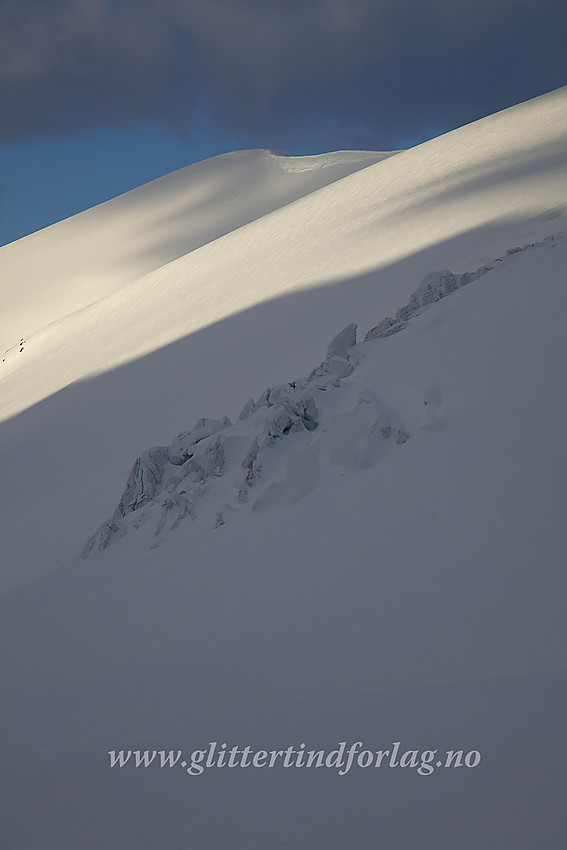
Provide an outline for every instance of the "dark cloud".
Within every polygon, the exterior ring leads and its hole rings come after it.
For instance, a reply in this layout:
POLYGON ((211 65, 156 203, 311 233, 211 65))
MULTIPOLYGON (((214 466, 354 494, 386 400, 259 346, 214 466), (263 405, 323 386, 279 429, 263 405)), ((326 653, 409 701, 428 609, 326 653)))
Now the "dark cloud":
POLYGON ((389 147, 405 137, 432 135, 567 83, 567 52, 564 44, 567 16, 564 0, 358 0, 88 0, 4 0, 0 10, 0 139, 6 141, 56 135, 96 127, 128 128, 141 123, 160 123, 190 136, 204 128, 231 136, 238 143, 260 145, 314 145, 389 147))

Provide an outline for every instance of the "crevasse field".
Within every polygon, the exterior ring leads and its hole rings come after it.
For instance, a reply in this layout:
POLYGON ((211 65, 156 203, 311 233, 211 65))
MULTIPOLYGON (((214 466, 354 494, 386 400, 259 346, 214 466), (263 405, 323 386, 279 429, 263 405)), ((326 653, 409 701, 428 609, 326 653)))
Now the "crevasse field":
POLYGON ((2 300, 0 387, 1 510, 2 845, 11 850, 454 850, 563 850, 567 837, 564 799, 567 701, 566 530, 567 89, 560 89, 401 153, 339 152, 304 158, 262 149, 232 153, 196 164, 0 249, 2 300))

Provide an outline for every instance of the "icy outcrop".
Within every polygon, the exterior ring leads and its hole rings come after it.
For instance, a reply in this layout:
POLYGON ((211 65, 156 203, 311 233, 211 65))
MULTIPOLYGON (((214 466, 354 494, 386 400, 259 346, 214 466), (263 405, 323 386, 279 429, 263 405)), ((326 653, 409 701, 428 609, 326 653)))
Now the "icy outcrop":
POLYGON ((112 520, 108 520, 100 526, 100 527, 88 540, 81 553, 82 557, 87 557, 92 554, 96 554, 102 551, 108 547, 114 538, 120 534, 120 527, 112 520))
POLYGON ((418 313, 421 309, 442 299, 483 276, 495 268, 496 264, 500 263, 509 257, 522 252, 543 247, 552 242, 565 238, 564 234, 558 233, 545 237, 541 242, 531 243, 513 247, 506 250, 504 257, 497 258, 491 263, 480 266, 475 271, 458 274, 449 270, 433 271, 426 275, 412 294, 407 304, 398 309, 394 318, 387 317, 365 334, 365 341, 387 337, 399 332, 405 328, 408 321, 418 313))
MULTIPOLYGON (((245 403, 234 425, 228 417, 199 419, 191 430, 178 434, 170 445, 151 448, 136 459, 114 513, 90 538, 83 551, 84 557, 102 551, 114 541, 159 512, 155 533, 159 534, 188 518, 194 521, 205 515, 208 528, 219 528, 233 512, 247 509, 254 492, 252 510, 262 510, 274 505, 293 502, 309 491, 317 472, 317 453, 326 453, 328 464, 363 470, 374 466, 389 452, 411 439, 396 412, 379 400, 373 391, 361 388, 356 408, 343 408, 335 402, 328 409, 321 399, 341 390, 341 381, 353 376, 365 356, 356 343, 357 325, 351 322, 329 342, 325 359, 304 378, 267 388, 256 401, 251 397, 245 403), (326 429, 320 429, 321 421, 326 421, 326 429), (265 488, 256 496, 260 484, 265 488)), ((447 270, 429 272, 421 281, 406 304, 392 316, 382 320, 365 335, 365 342, 389 337, 405 329, 412 318, 424 309, 488 273, 495 265, 520 252, 548 245, 564 235, 555 234, 542 242, 509 249, 505 256, 473 271, 460 274, 447 270)), ((429 397, 424 400, 426 406, 434 403, 429 397)))
POLYGON ((404 329, 406 326, 405 322, 394 319, 390 317, 388 317, 383 320, 375 327, 368 332, 365 337, 365 341, 390 336, 404 329))
MULTIPOLYGON (((537 243, 528 243, 522 246, 515 246, 506 250, 506 256, 512 255, 518 253, 528 250, 535 247, 537 243)), ((547 236, 544 241, 548 241, 557 238, 556 236, 547 236)))
POLYGON ((308 387, 316 379, 321 378, 325 379, 330 378, 335 386, 339 386, 340 380, 349 376, 354 372, 358 363, 357 358, 352 356, 352 351, 356 344, 356 337, 357 327, 356 323, 351 323, 332 339, 328 346, 326 358, 306 377, 293 382, 292 386, 308 387))
POLYGON ((328 346, 326 359, 305 378, 267 388, 256 401, 250 397, 245 403, 235 425, 228 417, 199 419, 191 430, 178 434, 170 445, 149 449, 136 460, 113 516, 102 525, 86 544, 83 556, 101 551, 132 528, 140 525, 159 508, 159 516, 155 529, 156 534, 162 533, 167 527, 174 528, 184 519, 194 519, 211 512, 211 505, 217 498, 222 498, 223 507, 211 515, 209 527, 218 527, 226 522, 227 514, 248 502, 251 490, 262 480, 266 465, 274 475, 283 459, 276 448, 294 438, 303 441, 308 434, 318 431, 322 410, 314 394, 340 387, 341 380, 354 372, 361 358, 351 354, 356 342, 356 324, 351 323, 332 339, 328 346), (227 498, 229 491, 233 492, 233 506, 227 498), (241 434, 249 434, 247 443, 243 443, 241 434))
POLYGON ((288 397, 293 385, 287 384, 280 384, 270 389, 268 397, 268 406, 277 406, 283 403, 288 397))
POLYGON ((337 357, 343 359, 347 359, 349 350, 356 344, 357 323, 351 323, 332 339, 328 346, 327 353, 327 360, 337 357))
POLYGON ((240 421, 246 418, 254 413, 256 409, 256 405, 253 398, 251 396, 244 405, 239 415, 238 420, 240 421))
POLYGON ((136 510, 151 500, 155 495, 158 487, 161 482, 163 470, 168 459, 168 449, 164 447, 157 447, 147 451, 137 458, 127 480, 126 486, 116 510, 119 516, 124 516, 136 510))
POLYGON ((269 399, 271 391, 271 388, 267 388, 261 395, 258 400, 255 404, 255 409, 257 410, 263 407, 267 407, 271 406, 269 399))
POLYGON ((295 401, 290 397, 283 402, 284 407, 292 419, 292 422, 302 426, 308 431, 315 430, 318 426, 319 412, 314 398, 310 397, 305 397, 295 401))
MULTIPOLYGON (((211 500, 214 481, 225 475, 227 460, 226 445, 232 445, 229 453, 232 469, 235 462, 233 445, 240 445, 241 438, 233 436, 240 426, 224 416, 221 420, 199 419, 191 431, 180 433, 170 446, 152 448, 137 458, 117 507, 112 518, 103 523, 87 543, 83 551, 84 557, 103 550, 133 527, 138 527, 155 508, 161 509, 154 534, 160 534, 166 527, 175 528, 186 518, 195 519, 203 505, 203 499, 211 500)), ((244 419, 254 418, 255 437, 238 466, 246 472, 237 484, 235 501, 243 505, 248 499, 249 489, 255 486, 260 476, 264 457, 276 443, 291 434, 311 432, 317 429, 319 421, 319 408, 313 396, 294 389, 292 383, 268 389, 261 396, 262 404, 246 404, 247 414, 244 419)), ((215 514, 214 528, 224 524, 227 510, 234 510, 225 499, 224 507, 215 514)))
POLYGON ((445 297, 455 291, 459 288, 459 275, 455 276, 450 270, 445 270, 438 272, 431 272, 424 277, 410 298, 408 306, 411 311, 435 302, 445 297))
POLYGON ((387 337, 399 332, 407 326, 407 322, 418 313, 421 309, 446 297, 462 287, 477 279, 493 269, 494 265, 484 265, 475 271, 461 274, 456 274, 448 270, 430 272, 422 280, 410 297, 409 302, 397 310, 394 318, 387 317, 365 334, 365 341, 387 337))
POLYGON ((203 480, 209 477, 217 477, 222 475, 225 459, 224 449, 221 441, 217 438, 212 442, 200 456, 192 461, 192 467, 196 473, 196 480, 203 480))
MULTIPOLYGON (((261 470, 261 466, 259 459, 261 444, 258 436, 256 436, 250 448, 242 462, 242 466, 246 471, 245 479, 244 483, 250 487, 254 486, 261 470)), ((262 440, 262 447, 266 445, 267 440, 262 440)))
POLYGON ((168 459, 171 464, 176 465, 181 465, 194 455, 196 445, 205 439, 231 425, 231 421, 228 417, 224 417, 220 420, 208 419, 204 418, 197 421, 193 429, 190 431, 179 434, 168 449, 168 459))
POLYGON ((272 438, 280 438, 292 432, 300 431, 304 429, 310 431, 316 429, 318 424, 318 410, 314 399, 310 397, 295 401, 287 397, 273 414, 267 420, 263 431, 272 438))

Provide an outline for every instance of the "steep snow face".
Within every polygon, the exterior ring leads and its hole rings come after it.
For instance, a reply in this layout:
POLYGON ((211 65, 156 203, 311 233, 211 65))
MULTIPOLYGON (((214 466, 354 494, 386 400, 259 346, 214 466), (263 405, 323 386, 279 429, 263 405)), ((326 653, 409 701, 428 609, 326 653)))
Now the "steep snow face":
POLYGON ((219 156, 173 173, 0 249, 0 275, 3 287, 2 326, 0 330, 0 351, 48 324, 105 297, 142 276, 238 228, 327 184, 391 155, 372 152, 340 152, 296 159, 302 165, 296 169, 284 167, 290 157, 279 158, 263 150, 248 150, 219 156))

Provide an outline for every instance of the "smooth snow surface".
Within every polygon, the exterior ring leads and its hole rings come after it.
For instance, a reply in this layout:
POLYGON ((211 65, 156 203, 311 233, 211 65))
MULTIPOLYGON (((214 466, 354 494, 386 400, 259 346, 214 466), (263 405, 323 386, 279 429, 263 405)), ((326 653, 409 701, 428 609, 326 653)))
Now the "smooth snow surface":
POLYGON ((0 350, 65 316, 115 292, 151 272, 333 181, 391 155, 372 152, 341 152, 294 158, 302 167, 286 167, 289 157, 280 158, 262 150, 249 150, 219 156, 180 170, 0 249, 4 299, 0 332, 0 350), (296 172, 292 178, 283 174, 296 172))
POLYGON ((261 151, 240 152, 198 164, 0 250, 7 318, 1 385, 3 596, 1 618, 4 842, 8 848, 95 850, 366 850, 372 848, 561 850, 566 838, 563 765, 566 747, 565 421, 567 214, 567 89, 561 89, 394 156, 347 152, 306 158, 261 151), (192 777, 181 767, 109 768, 109 750, 206 750, 211 742, 261 750, 334 750, 342 741, 370 749, 479 751, 481 763, 421 776, 413 767, 354 768, 343 777, 334 768, 214 768, 192 777))

